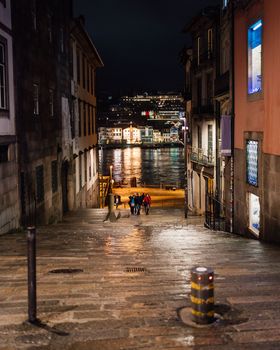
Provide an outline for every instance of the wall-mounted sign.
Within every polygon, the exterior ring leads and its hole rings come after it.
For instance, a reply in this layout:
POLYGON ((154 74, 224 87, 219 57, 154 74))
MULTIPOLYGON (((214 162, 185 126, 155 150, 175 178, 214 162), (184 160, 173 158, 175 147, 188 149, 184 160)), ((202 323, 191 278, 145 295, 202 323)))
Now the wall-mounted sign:
POLYGON ((246 169, 247 183, 254 186, 258 186, 258 154, 259 142, 254 140, 247 140, 246 145, 246 169))

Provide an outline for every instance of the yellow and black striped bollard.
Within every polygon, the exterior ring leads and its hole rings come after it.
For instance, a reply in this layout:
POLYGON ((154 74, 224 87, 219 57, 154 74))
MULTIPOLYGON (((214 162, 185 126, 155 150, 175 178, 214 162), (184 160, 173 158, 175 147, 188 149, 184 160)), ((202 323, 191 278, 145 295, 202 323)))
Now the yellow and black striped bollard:
POLYGON ((191 271, 191 300, 192 308, 191 312, 193 321, 198 324, 207 324, 211 323, 215 320, 214 317, 214 272, 211 268, 201 267, 194 267, 191 271))

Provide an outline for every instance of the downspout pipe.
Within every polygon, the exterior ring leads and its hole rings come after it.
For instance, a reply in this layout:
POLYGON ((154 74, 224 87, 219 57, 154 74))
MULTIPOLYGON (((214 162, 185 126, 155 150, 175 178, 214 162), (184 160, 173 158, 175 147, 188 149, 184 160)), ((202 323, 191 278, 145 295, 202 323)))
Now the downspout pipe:
POLYGON ((234 147, 235 141, 234 143, 235 124, 234 119, 235 121, 235 78, 234 57, 235 37, 234 32, 235 28, 234 23, 234 17, 235 13, 234 8, 235 4, 235 0, 232 0, 231 3, 231 99, 232 97, 231 105, 232 109, 231 114, 232 114, 231 123, 231 186, 232 190, 231 199, 231 223, 230 232, 233 233, 234 231, 234 147))

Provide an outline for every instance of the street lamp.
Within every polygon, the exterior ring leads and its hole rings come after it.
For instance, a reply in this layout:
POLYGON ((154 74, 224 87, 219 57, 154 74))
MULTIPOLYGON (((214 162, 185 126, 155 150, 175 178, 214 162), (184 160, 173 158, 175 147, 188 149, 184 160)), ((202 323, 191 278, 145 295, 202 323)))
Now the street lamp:
POLYGON ((184 210, 185 218, 189 217, 188 216, 188 176, 187 167, 188 163, 187 158, 187 132, 188 130, 186 116, 183 117, 179 119, 183 120, 184 126, 182 126, 183 133, 184 137, 184 171, 184 181, 184 210))

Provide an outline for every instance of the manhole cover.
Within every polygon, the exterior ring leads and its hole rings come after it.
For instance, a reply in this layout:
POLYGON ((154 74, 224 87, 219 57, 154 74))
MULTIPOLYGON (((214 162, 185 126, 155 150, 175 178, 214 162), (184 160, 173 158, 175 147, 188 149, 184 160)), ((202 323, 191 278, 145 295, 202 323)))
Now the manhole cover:
POLYGON ((49 271, 49 273, 58 274, 74 274, 83 272, 83 270, 81 269, 73 269, 70 268, 66 269, 56 269, 49 271))
POLYGON ((144 272, 147 270, 143 267, 127 267, 125 271, 128 273, 143 272, 144 272))

